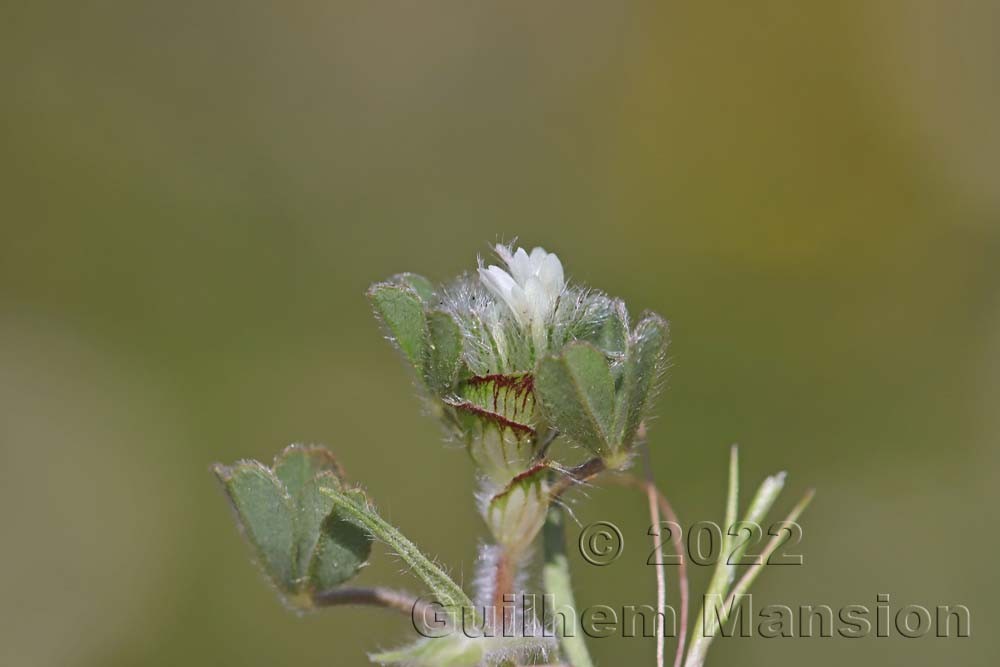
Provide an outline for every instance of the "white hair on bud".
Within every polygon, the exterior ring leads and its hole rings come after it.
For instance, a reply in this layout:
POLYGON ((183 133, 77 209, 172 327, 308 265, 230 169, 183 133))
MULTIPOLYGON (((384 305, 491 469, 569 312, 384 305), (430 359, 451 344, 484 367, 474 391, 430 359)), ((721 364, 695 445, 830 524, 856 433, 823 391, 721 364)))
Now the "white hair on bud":
MULTIPOLYGON (((532 371, 538 356, 539 341, 532 335, 526 335, 510 308, 498 302, 496 296, 467 274, 443 288, 441 305, 457 321, 463 342, 463 359, 475 375, 508 374, 532 371)), ((610 317, 624 317, 627 328, 627 315, 620 301, 611 298, 599 291, 577 286, 565 287, 557 299, 551 316, 546 321, 544 335, 546 349, 559 349, 567 343, 577 339, 594 340, 610 317)), ((615 360, 617 351, 608 350, 609 355, 615 360)))
POLYGON ((441 305, 455 320, 459 327, 463 342, 463 359, 471 372, 477 375, 500 374, 528 370, 533 367, 533 357, 530 343, 520 332, 518 323, 508 308, 497 302, 496 297, 487 290, 478 279, 467 273, 443 288, 441 305))

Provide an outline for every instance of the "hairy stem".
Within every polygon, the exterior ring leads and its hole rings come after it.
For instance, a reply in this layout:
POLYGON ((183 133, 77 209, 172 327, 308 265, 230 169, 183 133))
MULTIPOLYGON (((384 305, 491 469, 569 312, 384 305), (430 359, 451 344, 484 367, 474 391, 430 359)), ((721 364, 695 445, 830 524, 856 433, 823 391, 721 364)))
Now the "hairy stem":
POLYGON ((515 575, 517 566, 509 551, 500 546, 500 551, 495 566, 493 584, 493 601, 494 613, 493 617, 499 624, 499 630, 505 633, 513 629, 514 621, 512 609, 509 611, 505 603, 513 601, 515 575))
POLYGON ((552 484, 550 491, 550 497, 554 500, 559 498, 565 491, 574 486, 588 481, 605 470, 605 466, 604 461, 600 458, 593 458, 579 465, 564 471, 562 475, 552 484))
POLYGON ((441 604, 452 609, 461 614, 468 610, 475 614, 475 608, 463 590, 443 571, 398 530, 379 516, 373 509, 337 489, 322 489, 323 493, 333 499, 336 507, 343 515, 358 522, 376 537, 393 549, 396 554, 406 562, 417 576, 424 581, 436 596, 441 604))

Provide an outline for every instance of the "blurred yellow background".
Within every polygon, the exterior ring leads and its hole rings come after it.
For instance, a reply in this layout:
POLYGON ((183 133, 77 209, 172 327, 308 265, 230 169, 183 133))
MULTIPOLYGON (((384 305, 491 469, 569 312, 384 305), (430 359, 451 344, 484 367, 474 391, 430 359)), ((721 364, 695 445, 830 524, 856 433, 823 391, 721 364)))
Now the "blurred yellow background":
MULTIPOLYGON (((0 496, 5 524, 0 559, 0 664, 13 666, 364 665, 366 652, 403 643, 408 622, 376 610, 332 610, 299 619, 281 607, 255 568, 208 466, 247 456, 267 460, 290 441, 325 442, 406 534, 468 580, 483 531, 470 498, 475 488, 465 454, 442 445, 437 425, 422 416, 405 368, 381 336, 362 293, 370 282, 407 269, 441 280, 473 267, 492 241, 514 238, 558 252, 571 276, 671 319, 673 368, 651 434, 657 474, 685 523, 721 518, 727 447, 742 443, 744 487, 781 468, 791 475, 780 513, 809 485, 819 494, 805 516, 804 567, 767 570, 755 588, 757 604, 874 604, 877 593, 891 593, 893 605, 963 603, 973 612, 971 639, 736 639, 716 643, 709 665, 996 665, 996 520, 1000 383, 1000 84, 1000 6, 996 2, 632 3, 104 2, 10 3, 0 11, 0 183, 0 496)), ((614 520, 626 530, 626 554, 610 568, 594 568, 574 559, 583 604, 643 603, 653 600, 643 500, 609 487, 577 503, 580 521, 614 520)), ((653 641, 621 638, 591 642, 600 665, 653 664, 653 641)), ((419 587, 381 550, 360 581, 419 587)), ((695 568, 695 591, 707 581, 707 568, 695 568)))

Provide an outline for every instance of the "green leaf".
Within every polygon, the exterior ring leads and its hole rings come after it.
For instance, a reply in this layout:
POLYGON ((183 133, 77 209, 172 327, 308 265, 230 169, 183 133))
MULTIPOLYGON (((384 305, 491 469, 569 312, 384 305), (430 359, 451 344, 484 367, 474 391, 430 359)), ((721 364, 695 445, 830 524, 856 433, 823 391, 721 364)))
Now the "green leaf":
POLYGON ((297 568, 296 573, 301 578, 307 576, 314 553, 319 543, 324 521, 333 512, 334 504, 321 489, 331 487, 340 488, 341 484, 340 480, 328 471, 306 481, 295 498, 296 508, 295 535, 297 568))
POLYGON ((239 522, 266 573, 291 604, 306 608, 311 607, 313 594, 336 586, 353 577, 369 558, 372 540, 367 531, 356 523, 337 515, 334 502, 323 490, 328 488, 341 489, 343 485, 339 466, 331 453, 322 447, 291 445, 276 457, 273 470, 255 461, 243 461, 231 467, 216 465, 213 469, 231 498, 239 522))
POLYGON ((216 465, 213 470, 222 483, 235 510, 239 524, 253 548, 262 567, 278 588, 287 593, 295 591, 294 532, 294 508, 284 486, 269 469, 255 461, 242 461, 231 467, 216 465))
POLYGON ((324 488, 322 492, 332 498, 340 515, 353 520, 363 526, 373 535, 387 544, 401 558, 409 565, 414 572, 432 591, 443 606, 459 610, 474 609, 470 600, 458 585, 397 529, 379 516, 369 505, 363 493, 358 491, 324 488))
POLYGON ((333 501, 320 490, 324 488, 342 488, 343 473, 333 454, 324 447, 292 444, 275 458, 274 474, 283 482, 295 508, 295 519, 294 523, 296 564, 295 575, 299 581, 298 592, 309 592, 331 588, 353 577, 366 561, 370 553, 371 541, 363 529, 330 515, 334 508, 333 501))
POLYGON ((609 451, 614 417, 614 384, 606 356, 590 343, 574 342, 564 347, 560 354, 541 359, 535 377, 535 389, 550 422, 560 431, 576 442, 596 452, 605 453, 609 451))
POLYGON ((611 306, 611 311, 598 332, 596 344, 609 356, 615 359, 623 359, 627 351, 628 345, 628 315, 626 307, 623 301, 619 299, 614 299, 611 306))
MULTIPOLYGON (((762 551, 760 562, 752 565, 736 584, 728 595, 731 597, 744 595, 769 561, 772 555, 785 541, 784 534, 779 531, 778 535, 773 536, 762 551)), ((786 525, 795 523, 814 498, 815 491, 810 488, 781 523, 786 525)))
POLYGON ((308 580, 313 592, 319 592, 333 588, 352 578, 366 562, 371 552, 372 538, 368 531, 351 521, 342 518, 336 513, 332 513, 323 520, 307 571, 308 580))
MULTIPOLYGON (((784 535, 779 532, 766 545, 760 555, 759 561, 749 567, 731 590, 714 591, 710 588, 704 597, 705 602, 696 621, 695 630, 685 658, 684 667, 703 667, 708 650, 720 627, 720 620, 723 625, 728 622, 728 611, 732 606, 734 601, 746 594, 773 554, 784 541, 784 535), (709 613, 708 605, 709 601, 717 601, 721 603, 721 608, 716 608, 715 613, 709 613)), ((774 502, 784 483, 784 475, 780 474, 766 479, 748 511, 748 516, 762 519, 768 509, 774 502)), ((788 524, 795 523, 814 497, 814 491, 810 489, 792 510, 783 523, 788 524)), ((727 506, 727 516, 731 513, 727 506)), ((730 484, 732 494, 732 480, 730 484)))
POLYGON ((457 377, 462 346, 461 334, 458 326, 452 316, 442 311, 432 311, 427 317, 427 323, 430 343, 427 352, 427 358, 424 365, 424 378, 429 388, 439 394, 449 393, 453 388, 457 377))
MULTIPOLYGON (((751 502, 743 519, 743 524, 762 524, 771 508, 784 487, 786 473, 783 471, 767 477, 760 485, 751 502)), ((742 559, 750 543, 750 540, 744 540, 734 552, 731 557, 733 561, 738 562, 742 559)))
POLYGON ((331 472, 322 472, 306 484, 300 496, 297 529, 297 548, 299 572, 310 592, 317 592, 333 588, 352 578, 364 566, 370 555, 372 540, 368 532, 358 525, 341 517, 334 509, 334 504, 324 490, 331 488, 342 489, 342 481, 331 472))
POLYGON ((666 321, 656 314, 648 313, 639 323, 630 337, 621 388, 618 392, 616 410, 616 451, 626 451, 631 448, 641 422, 647 415, 656 393, 656 380, 664 371, 668 338, 668 326, 666 321))
POLYGON ((378 315, 388 328, 392 338, 413 366, 422 374, 429 344, 427 324, 421 299, 413 288, 399 284, 379 283, 369 289, 368 294, 378 315))

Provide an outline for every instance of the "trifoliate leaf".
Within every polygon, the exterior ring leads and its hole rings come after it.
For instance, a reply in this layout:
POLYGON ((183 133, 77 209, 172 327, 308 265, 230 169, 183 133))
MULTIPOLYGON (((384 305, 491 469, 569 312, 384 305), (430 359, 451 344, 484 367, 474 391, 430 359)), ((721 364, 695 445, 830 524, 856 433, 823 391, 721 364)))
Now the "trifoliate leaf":
POLYGON ((589 343, 575 342, 564 347, 558 355, 546 357, 539 364, 535 378, 535 390, 552 425, 577 443, 597 453, 607 452, 612 445, 611 439, 614 422, 614 384, 606 355, 589 343))
POLYGON ((212 468, 223 484, 235 508, 238 520, 266 573, 290 604, 305 608, 311 607, 313 594, 336 586, 353 577, 366 561, 370 553, 372 540, 367 531, 351 520, 337 514, 334 503, 324 489, 343 489, 342 474, 333 455, 321 447, 292 445, 276 457, 273 470, 255 461, 243 461, 231 467, 217 465, 212 468))
POLYGON ((377 313, 388 329, 394 341, 417 371, 422 374, 429 344, 429 334, 422 301, 417 292, 409 286, 387 283, 379 283, 371 287, 368 293, 377 313))

